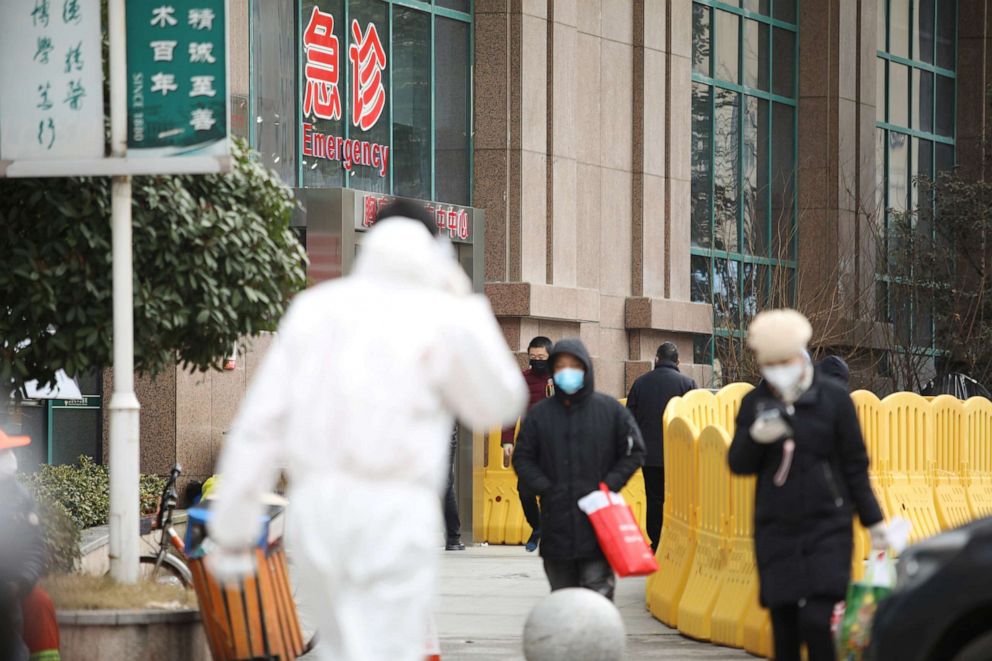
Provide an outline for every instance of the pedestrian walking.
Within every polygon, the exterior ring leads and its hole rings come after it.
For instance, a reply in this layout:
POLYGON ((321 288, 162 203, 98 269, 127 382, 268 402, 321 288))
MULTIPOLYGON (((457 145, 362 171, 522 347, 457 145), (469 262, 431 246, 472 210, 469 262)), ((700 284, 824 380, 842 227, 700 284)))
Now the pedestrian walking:
POLYGON ((627 406, 636 420, 646 447, 646 455, 643 469, 646 497, 646 526, 652 549, 656 553, 661 537, 665 492, 664 458, 663 449, 664 439, 663 414, 670 400, 697 388, 696 382, 679 372, 679 356, 677 346, 667 341, 658 347, 653 370, 636 379, 627 396, 627 406))
POLYGON ((447 483, 442 503, 446 538, 445 551, 464 551, 466 547, 461 540, 460 525, 461 525, 455 489, 455 475, 458 445, 458 428, 457 423, 452 431, 449 446, 449 469, 447 483))
POLYGON ((577 505, 579 499, 598 489, 603 481, 611 491, 619 492, 643 462, 644 445, 633 415, 614 398, 595 391, 593 364, 586 348, 579 339, 565 339, 555 345, 550 357, 555 387, 554 397, 537 403, 524 419, 513 456, 513 463, 523 485, 541 498, 541 554, 552 591, 572 587, 588 588, 613 599, 616 577, 604 556, 589 520, 577 505))
MULTIPOLYGON (((528 387, 529 395, 528 412, 535 404, 554 395, 554 386, 549 367, 549 359, 553 344, 549 338, 544 336, 535 336, 528 345, 529 368, 522 373, 528 387)), ((532 492, 518 479, 518 491, 525 518, 532 531, 525 548, 529 552, 534 552, 538 547, 541 535, 540 524, 540 510, 536 494, 532 492)), ((516 426, 509 426, 503 429, 501 439, 505 462, 511 462, 515 439, 516 426)))
POLYGON ((0 430, 0 659, 7 661, 26 661, 29 657, 29 651, 24 640, 22 601, 30 595, 44 568, 44 547, 42 529, 34 499, 16 480, 17 460, 12 448, 29 445, 29 437, 10 437, 0 430))
POLYGON ((509 423, 524 411, 527 390, 485 297, 474 294, 450 244, 438 237, 435 219, 416 203, 399 201, 380 211, 374 227, 365 235, 353 275, 319 285, 298 295, 288 310, 239 411, 219 461, 220 480, 208 530, 217 547, 207 558, 219 579, 243 577, 249 548, 257 541, 261 494, 272 487, 281 468, 289 474, 287 543, 297 569, 302 601, 310 606, 320 637, 315 652, 319 659, 412 661, 422 659, 438 566, 436 536, 442 525, 439 502, 449 470, 450 435, 456 416, 475 430, 509 423))
POLYGON ((755 495, 755 551, 759 574, 761 603, 771 611, 776 661, 799 661, 801 645, 807 645, 809 661, 836 661, 830 622, 835 604, 844 599, 849 580, 853 548, 852 521, 855 512, 870 531, 874 548, 888 548, 886 527, 868 476, 869 462, 853 403, 844 385, 814 369, 805 350, 813 332, 807 319, 795 310, 774 310, 761 313, 752 320, 747 340, 759 363, 764 381, 743 398, 729 455, 729 465, 734 474, 757 475, 755 495))

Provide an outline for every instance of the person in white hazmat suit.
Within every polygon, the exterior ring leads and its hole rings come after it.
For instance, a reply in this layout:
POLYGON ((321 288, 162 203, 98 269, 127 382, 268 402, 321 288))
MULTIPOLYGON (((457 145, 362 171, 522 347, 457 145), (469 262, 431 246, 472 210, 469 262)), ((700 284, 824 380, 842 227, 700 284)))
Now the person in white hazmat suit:
POLYGON ((335 661, 423 660, 430 607, 435 590, 441 523, 439 496, 445 485, 449 435, 456 416, 475 430, 511 423, 523 412, 527 399, 526 387, 485 297, 472 294, 470 282, 456 261, 451 245, 436 237, 437 226, 424 208, 401 200, 384 209, 362 245, 353 275, 302 292, 291 304, 247 394, 219 460, 221 480, 208 531, 216 545, 211 564, 219 578, 234 579, 251 568, 247 549, 259 538, 260 495, 272 486, 281 465, 289 472, 288 543, 301 597, 318 629, 317 657, 335 661))

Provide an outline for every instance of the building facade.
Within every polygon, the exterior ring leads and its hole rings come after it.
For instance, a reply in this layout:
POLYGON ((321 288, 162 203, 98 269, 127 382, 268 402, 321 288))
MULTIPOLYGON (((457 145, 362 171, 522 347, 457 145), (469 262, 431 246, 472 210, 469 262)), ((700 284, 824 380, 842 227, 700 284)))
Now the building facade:
MULTIPOLYGON (((876 346, 888 323, 897 326, 910 346, 933 351, 936 343, 927 299, 898 296, 900 280, 887 269, 883 231, 892 213, 918 205, 915 180, 953 167, 983 179, 989 117, 986 93, 992 68, 992 2, 986 0, 308 0, 230 0, 232 125, 300 198, 297 230, 311 257, 312 281, 346 274, 376 208, 394 195, 423 200, 458 247, 460 260, 491 300, 509 345, 522 358, 532 335, 581 336, 594 356, 598 387, 618 398, 649 365, 659 342, 674 341, 681 350, 683 369, 705 385, 734 375, 727 361, 757 309, 793 303, 812 313, 820 342, 830 346, 876 346)), ((171 374, 141 380, 143 469, 162 473, 177 459, 196 477, 209 476, 228 426, 269 340, 261 337, 241 347, 235 371, 205 375, 171 374)), ((61 420, 95 430, 79 436, 99 459, 100 397, 111 389, 107 377, 86 385, 85 402, 44 404, 33 415, 53 439, 61 420)), ((66 453, 54 441, 36 461, 56 461, 66 453)))

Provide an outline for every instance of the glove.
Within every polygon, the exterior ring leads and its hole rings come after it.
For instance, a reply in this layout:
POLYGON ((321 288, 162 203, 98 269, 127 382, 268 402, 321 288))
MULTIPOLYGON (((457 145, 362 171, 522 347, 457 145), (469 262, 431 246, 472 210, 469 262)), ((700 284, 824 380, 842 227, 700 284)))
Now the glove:
POLYGON ((757 416, 749 431, 752 439, 756 442, 762 444, 772 444, 791 436, 793 431, 790 424, 778 408, 768 408, 759 411, 757 416))
POLYGON ((869 529, 872 550, 881 551, 889 550, 892 545, 889 536, 889 531, 886 523, 883 521, 873 525, 869 529))
POLYGON ((504 459, 504 463, 508 465, 511 460, 513 452, 513 444, 506 443, 502 445, 504 459))
POLYGON ((220 584, 238 584, 247 577, 255 575, 255 555, 248 549, 242 549, 234 550, 214 545, 205 555, 207 567, 220 584))

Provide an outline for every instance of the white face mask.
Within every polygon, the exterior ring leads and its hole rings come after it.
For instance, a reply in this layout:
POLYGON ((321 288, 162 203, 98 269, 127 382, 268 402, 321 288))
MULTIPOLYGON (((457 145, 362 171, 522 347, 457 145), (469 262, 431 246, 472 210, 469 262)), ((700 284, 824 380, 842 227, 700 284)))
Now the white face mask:
POLYGON ((792 392, 799 384, 803 374, 803 363, 796 362, 794 363, 765 367, 761 369, 761 373, 764 379, 777 391, 784 394, 792 392))
POLYGON ((17 470, 17 461, 16 456, 11 449, 6 449, 4 450, 0 450, 0 476, 11 476, 15 474, 17 470))

